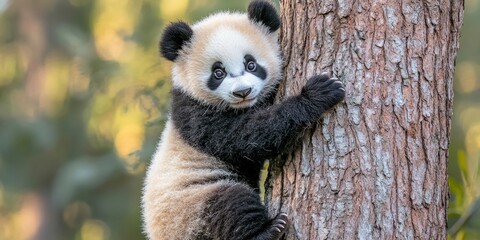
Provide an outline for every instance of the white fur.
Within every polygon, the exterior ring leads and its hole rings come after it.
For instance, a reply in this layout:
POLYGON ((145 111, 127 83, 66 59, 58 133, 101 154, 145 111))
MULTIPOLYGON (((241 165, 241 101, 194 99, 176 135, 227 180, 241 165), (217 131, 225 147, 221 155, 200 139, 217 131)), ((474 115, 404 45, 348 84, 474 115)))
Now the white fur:
POLYGON ((271 33, 262 25, 250 21, 246 14, 222 12, 211 16, 192 26, 194 34, 190 43, 181 53, 179 57, 174 63, 172 75, 174 86, 183 90, 196 99, 211 105, 220 106, 228 105, 235 108, 248 107, 252 105, 281 80, 281 61, 278 42, 276 33, 271 33), (212 70, 211 66, 218 61, 222 62, 229 75, 216 90, 212 91, 206 86, 212 70), (244 69, 244 58, 245 54, 251 54, 259 64, 266 68, 268 79, 262 80, 246 71, 243 76, 239 76, 244 69), (242 89, 243 86, 252 88, 252 101, 240 103, 240 99, 232 95, 232 91, 242 89))
POLYGON ((198 185, 193 184, 217 177, 226 177, 234 175, 223 164, 214 158, 199 152, 183 141, 169 120, 164 130, 161 141, 149 167, 145 181, 144 193, 142 198, 143 206, 143 214, 145 225, 145 230, 150 240, 182 240, 189 239, 202 229, 203 225, 201 214, 206 207, 206 199, 224 185, 236 184, 225 180, 206 184, 198 185))
MULTIPOLYGON (((222 62, 228 74, 219 87, 213 91, 215 95, 229 103, 233 107, 244 107, 251 106, 256 103, 258 94, 259 94, 265 85, 265 81, 246 71, 245 72, 244 57, 247 54, 254 54, 256 50, 253 46, 256 45, 251 40, 237 30, 225 26, 217 29, 207 43, 206 50, 207 58, 215 62, 215 60, 222 62), (248 88, 252 88, 252 91, 247 98, 248 102, 231 94, 235 91, 241 90, 248 88), (245 101, 245 105, 241 103, 245 101)), ((259 54, 257 63, 264 65, 265 63, 259 54)), ((205 76, 211 74, 211 69, 206 70, 207 71, 201 75, 205 76)))

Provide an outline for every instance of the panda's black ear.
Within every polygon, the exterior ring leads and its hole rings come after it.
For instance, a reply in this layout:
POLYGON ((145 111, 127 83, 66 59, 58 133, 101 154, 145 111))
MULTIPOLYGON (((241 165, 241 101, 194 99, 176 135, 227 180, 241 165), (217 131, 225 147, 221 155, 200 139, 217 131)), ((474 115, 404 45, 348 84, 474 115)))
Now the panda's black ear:
POLYGON ((161 54, 167 59, 174 62, 177 58, 182 47, 190 41, 193 35, 193 31, 189 25, 183 22, 175 22, 168 25, 164 31, 161 41, 159 45, 161 54))
POLYGON ((270 2, 263 0, 254 0, 249 4, 248 9, 248 16, 251 21, 257 22, 261 23, 268 28, 270 32, 274 32, 279 29, 280 25, 280 18, 274 6, 270 2))

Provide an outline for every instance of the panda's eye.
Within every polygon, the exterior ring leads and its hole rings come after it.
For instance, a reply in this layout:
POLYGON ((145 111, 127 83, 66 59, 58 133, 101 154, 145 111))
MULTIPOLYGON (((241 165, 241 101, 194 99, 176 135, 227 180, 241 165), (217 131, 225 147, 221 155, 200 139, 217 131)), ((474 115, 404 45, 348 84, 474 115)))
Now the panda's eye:
POLYGON ((221 69, 215 69, 213 73, 215 78, 219 80, 224 78, 226 74, 225 71, 224 71, 221 69))
POLYGON ((255 62, 253 61, 249 61, 246 65, 246 70, 250 72, 254 72, 256 70, 256 66, 257 67, 255 62))

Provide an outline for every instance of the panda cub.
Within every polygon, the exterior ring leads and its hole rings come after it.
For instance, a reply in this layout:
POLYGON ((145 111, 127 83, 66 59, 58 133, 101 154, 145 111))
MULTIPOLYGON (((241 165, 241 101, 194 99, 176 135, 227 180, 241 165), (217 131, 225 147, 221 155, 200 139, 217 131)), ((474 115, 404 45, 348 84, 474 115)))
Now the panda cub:
POLYGON ((345 91, 341 82, 326 75, 318 75, 309 79, 299 95, 288 98, 280 103, 273 104, 275 91, 281 77, 282 64, 277 36, 280 20, 275 8, 267 1, 256 0, 249 4, 248 13, 217 13, 191 26, 182 22, 172 23, 166 28, 160 43, 161 54, 173 63, 173 82, 171 111, 158 147, 146 176, 143 199, 143 215, 146 233, 149 239, 167 239, 171 240, 198 239, 238 240, 251 239, 279 239, 283 234, 288 223, 287 214, 281 213, 270 219, 259 197, 259 176, 265 160, 273 158, 292 149, 304 130, 319 119, 322 114, 344 99, 345 91))

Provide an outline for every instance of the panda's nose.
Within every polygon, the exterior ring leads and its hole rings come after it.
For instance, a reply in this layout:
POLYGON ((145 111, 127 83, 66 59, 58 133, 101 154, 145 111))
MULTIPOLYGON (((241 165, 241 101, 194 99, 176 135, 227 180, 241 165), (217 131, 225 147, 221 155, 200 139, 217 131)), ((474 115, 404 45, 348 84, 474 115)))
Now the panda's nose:
POLYGON ((232 94, 237 97, 241 98, 245 98, 251 93, 252 89, 253 88, 245 88, 247 89, 237 90, 239 91, 234 91, 232 94))

